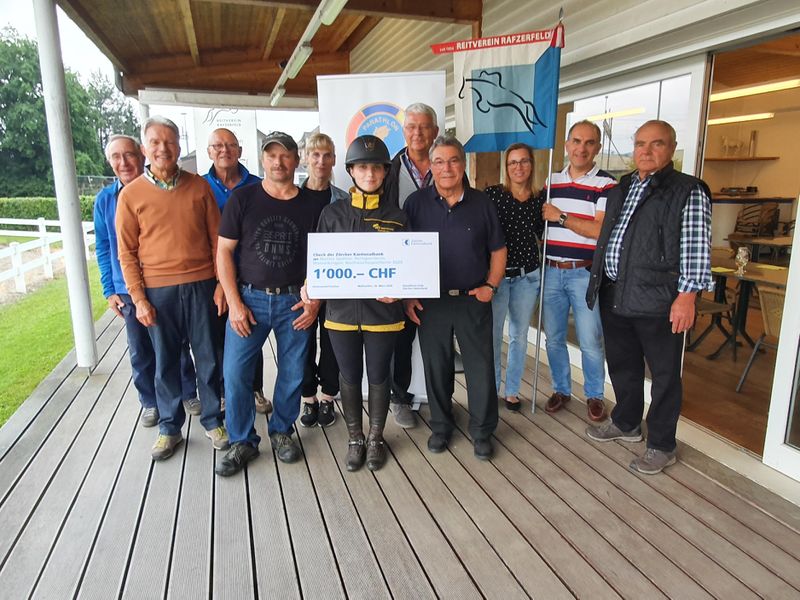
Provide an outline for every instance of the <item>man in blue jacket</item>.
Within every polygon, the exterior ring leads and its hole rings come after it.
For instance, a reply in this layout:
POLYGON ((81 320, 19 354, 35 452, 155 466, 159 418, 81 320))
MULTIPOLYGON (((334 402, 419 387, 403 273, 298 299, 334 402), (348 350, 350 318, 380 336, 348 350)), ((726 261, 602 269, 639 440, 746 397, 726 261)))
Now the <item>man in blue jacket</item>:
MULTIPOLYGON (((237 138, 233 132, 225 128, 218 128, 211 132, 208 139, 207 153, 213 163, 207 174, 203 176, 209 183, 213 192, 221 213, 223 212, 226 204, 233 190, 262 181, 259 177, 250 173, 240 161, 242 149, 237 138)), ((255 403, 257 412, 264 414, 272 411, 272 402, 263 394, 263 353, 255 370, 253 387, 255 403)), ((220 349, 224 352, 224 331, 228 313, 224 313, 219 322, 220 349)))
MULTIPOLYGON (((97 194, 94 206, 94 221, 96 240, 96 254, 104 294, 111 309, 125 321, 132 371, 132 379, 143 409, 140 419, 141 424, 145 427, 155 426, 159 419, 155 391, 155 354, 146 328, 136 319, 136 310, 124 282, 118 256, 115 217, 118 196, 121 189, 143 173, 144 157, 135 138, 124 135, 111 135, 105 150, 106 156, 117 179, 97 194)), ((195 372, 188 346, 184 344, 181 357, 181 376, 183 403, 187 413, 200 415, 200 405, 197 395, 195 372)))

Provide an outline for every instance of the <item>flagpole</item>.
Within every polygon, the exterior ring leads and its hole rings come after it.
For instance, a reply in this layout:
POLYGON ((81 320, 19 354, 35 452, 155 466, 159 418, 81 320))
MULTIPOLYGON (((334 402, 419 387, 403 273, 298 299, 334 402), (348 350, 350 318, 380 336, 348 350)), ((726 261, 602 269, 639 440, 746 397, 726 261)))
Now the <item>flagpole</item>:
MULTIPOLYGON (((543 240, 540 263, 541 276, 540 277, 539 302, 537 324, 537 332, 535 346, 535 366, 532 391, 532 397, 531 412, 535 413, 535 399, 538 386, 540 349, 540 345, 542 329, 542 315, 543 297, 546 269, 546 250, 549 227, 549 222, 545 220, 543 235, 543 240)), ((553 164, 553 148, 551 147, 549 151, 548 171, 546 193, 546 202, 550 204, 551 180, 553 164)))

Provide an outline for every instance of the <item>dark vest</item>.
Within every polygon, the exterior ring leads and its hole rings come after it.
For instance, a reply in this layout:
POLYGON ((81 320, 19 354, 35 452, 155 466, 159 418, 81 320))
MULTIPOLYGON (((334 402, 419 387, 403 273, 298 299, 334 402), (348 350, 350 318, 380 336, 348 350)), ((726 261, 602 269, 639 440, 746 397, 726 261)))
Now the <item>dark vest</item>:
MULTIPOLYGON (((624 233, 619 263, 617 284, 614 288, 613 311, 617 314, 628 317, 667 317, 678 292, 677 286, 680 272, 680 242, 683 210, 692 190, 700 184, 710 198, 709 188, 699 179, 676 171, 671 163, 653 175, 624 233)), ((594 305, 604 277, 605 256, 612 230, 616 224, 629 191, 633 174, 623 176, 618 186, 609 190, 605 216, 595 252, 586 298, 590 308, 594 305)))

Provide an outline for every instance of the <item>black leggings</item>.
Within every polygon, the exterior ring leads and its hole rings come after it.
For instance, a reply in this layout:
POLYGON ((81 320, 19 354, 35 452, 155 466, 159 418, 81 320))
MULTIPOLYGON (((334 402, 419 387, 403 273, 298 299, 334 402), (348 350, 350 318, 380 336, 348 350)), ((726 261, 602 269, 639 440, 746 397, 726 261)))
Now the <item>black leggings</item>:
POLYGON ((368 380, 370 384, 380 384, 388 379, 390 363, 398 332, 340 331, 328 329, 330 339, 342 378, 350 385, 360 385, 363 375, 363 355, 366 354, 366 363, 368 380))

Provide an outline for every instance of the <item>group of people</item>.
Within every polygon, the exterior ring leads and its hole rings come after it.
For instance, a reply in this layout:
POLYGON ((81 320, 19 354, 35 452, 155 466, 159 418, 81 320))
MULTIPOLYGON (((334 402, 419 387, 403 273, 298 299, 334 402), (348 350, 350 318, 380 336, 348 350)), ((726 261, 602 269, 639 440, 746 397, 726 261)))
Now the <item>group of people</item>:
POLYGON ((534 188, 534 156, 531 147, 516 142, 505 151, 505 181, 480 192, 468 183, 464 146, 453 136, 439 136, 435 110, 417 102, 406 109, 403 129, 406 145, 393 159, 384 143, 373 135, 358 136, 347 149, 345 163, 353 184, 347 193, 331 184, 336 155, 333 140, 323 133, 310 136, 305 149, 309 178, 299 188, 293 181, 299 158, 297 143, 286 133, 271 132, 262 144, 263 182, 240 164, 241 147, 230 130, 213 131, 207 149, 214 165, 204 178, 179 169, 178 127, 158 116, 144 123, 141 150, 133 137, 112 136, 105 153, 118 179, 99 194, 94 208, 98 259, 105 294, 113 310, 126 319, 134 384, 142 404, 141 425, 160 427, 152 455, 156 461, 170 457, 181 441, 186 411, 197 415, 215 449, 226 450, 215 465, 218 475, 231 476, 258 456, 260 439, 255 428, 255 411, 268 412, 269 439, 279 461, 293 462, 302 455, 292 435, 294 424, 328 426, 335 421, 334 397, 339 394, 349 439, 345 462, 349 471, 381 468, 388 456, 382 433, 390 411, 399 427, 416 426, 410 387, 413 340, 419 338, 431 417, 428 450, 445 452, 455 427, 452 405, 457 341, 466 380, 470 433, 476 459, 491 459, 499 404, 517 412, 530 323, 543 277, 543 324, 553 389, 544 409, 556 413, 572 398, 572 381, 566 335, 571 309, 580 346, 588 417, 597 423, 586 431, 596 441, 641 441, 645 360, 653 376, 647 450, 630 465, 641 473, 656 473, 675 461, 675 432, 681 404, 680 360, 684 331, 693 325, 695 293, 710 288, 710 193, 701 181, 674 170, 671 160, 676 147, 675 130, 664 121, 648 121, 635 133, 634 171, 618 183, 594 163, 602 142, 598 126, 585 120, 572 125, 565 144, 569 163, 540 190, 534 188), (308 234, 404 230, 439 233, 439 298, 311 299, 304 285, 308 234), (277 375, 271 402, 263 396, 263 346, 272 331, 276 337, 277 375), (617 402, 608 420, 603 398, 606 360, 617 402), (368 429, 364 435, 362 382, 366 364, 368 429), (507 319, 509 340, 503 394, 502 343, 507 319))

